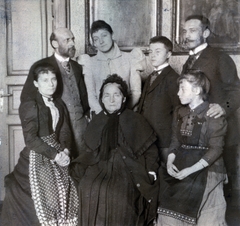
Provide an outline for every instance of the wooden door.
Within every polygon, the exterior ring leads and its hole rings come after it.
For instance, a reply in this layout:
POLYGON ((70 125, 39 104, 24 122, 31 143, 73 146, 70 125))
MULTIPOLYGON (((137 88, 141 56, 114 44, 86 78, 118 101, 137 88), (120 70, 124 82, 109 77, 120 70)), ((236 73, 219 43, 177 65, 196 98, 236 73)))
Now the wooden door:
POLYGON ((13 170, 16 163, 17 163, 20 151, 24 148, 24 142, 18 112, 20 101, 20 96, 22 88, 31 65, 38 60, 52 54, 52 49, 49 44, 49 37, 52 31, 53 21, 52 8, 55 1, 35 0, 6 0, 0 2, 0 74, 0 151, 1 155, 0 160, 0 200, 3 200, 5 192, 4 185, 4 177, 13 170))

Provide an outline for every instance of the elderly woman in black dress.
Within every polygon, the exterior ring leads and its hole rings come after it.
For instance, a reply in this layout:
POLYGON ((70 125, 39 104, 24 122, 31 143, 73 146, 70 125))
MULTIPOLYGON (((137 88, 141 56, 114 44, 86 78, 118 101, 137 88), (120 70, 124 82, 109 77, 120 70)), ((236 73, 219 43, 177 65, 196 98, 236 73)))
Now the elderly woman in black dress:
POLYGON ((73 182, 69 176, 68 170, 68 166, 70 162, 71 136, 71 132, 69 127, 67 111, 61 99, 53 96, 57 86, 56 72, 51 65, 44 63, 36 65, 34 72, 34 81, 32 85, 38 87, 38 92, 35 97, 32 97, 20 104, 19 112, 26 146, 20 154, 19 160, 12 173, 6 176, 5 180, 6 192, 6 196, 3 204, 2 217, 2 225, 10 226, 63 225, 77 225, 77 213, 78 203, 77 192, 73 182))
POLYGON ((130 110, 125 108, 127 100, 127 85, 119 75, 114 74, 110 76, 104 81, 100 91, 100 103, 103 109, 90 123, 87 128, 85 135, 85 141, 88 148, 74 161, 71 168, 73 177, 77 183, 80 203, 79 216, 79 225, 83 226, 90 225, 110 225, 147 225, 155 216, 158 186, 156 180, 156 173, 158 169, 158 152, 154 143, 156 138, 153 130, 142 116, 130 110))

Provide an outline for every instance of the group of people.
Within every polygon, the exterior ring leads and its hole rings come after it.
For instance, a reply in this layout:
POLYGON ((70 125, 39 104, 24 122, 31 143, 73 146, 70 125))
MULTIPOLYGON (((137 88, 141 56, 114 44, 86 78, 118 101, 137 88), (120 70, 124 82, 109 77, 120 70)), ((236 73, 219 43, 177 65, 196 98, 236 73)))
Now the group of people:
POLYGON ((19 160, 13 171, 5 177, 6 194, 3 205, 2 216, 2 226, 20 225, 57 225, 61 226, 72 225, 120 226, 127 225, 188 226, 227 225, 225 219, 226 203, 223 193, 223 184, 228 180, 223 158, 223 149, 239 142, 231 137, 231 132, 237 129, 231 120, 239 106, 240 83, 234 62, 227 54, 209 46, 207 40, 211 33, 208 19, 203 16, 187 16, 183 30, 183 35, 190 55, 179 76, 169 64, 173 47, 172 42, 164 36, 157 36, 150 39, 148 57, 139 50, 134 50, 130 53, 121 51, 113 39, 113 31, 110 25, 101 20, 93 22, 91 29, 92 42, 99 52, 94 56, 82 55, 77 62, 71 59, 75 54, 74 35, 66 28, 57 28, 50 37, 51 44, 55 51, 53 55, 37 62, 32 66, 22 91, 19 112, 26 146, 20 154, 19 160), (146 80, 141 79, 151 71, 146 80))

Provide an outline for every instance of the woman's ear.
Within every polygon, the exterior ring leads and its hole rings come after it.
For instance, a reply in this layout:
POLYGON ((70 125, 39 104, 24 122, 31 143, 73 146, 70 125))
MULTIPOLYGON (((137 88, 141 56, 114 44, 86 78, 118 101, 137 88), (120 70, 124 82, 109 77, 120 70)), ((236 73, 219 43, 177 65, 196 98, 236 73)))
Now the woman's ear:
POLYGON ((124 103, 126 101, 126 97, 124 97, 122 102, 124 103))
POLYGON ((193 89, 196 95, 199 95, 201 92, 201 88, 199 87, 194 87, 193 89))
POLYGON ((38 82, 34 80, 34 82, 33 80, 34 86, 38 88, 38 82))
POLYGON ((114 33, 113 32, 111 35, 113 42, 115 39, 114 33))

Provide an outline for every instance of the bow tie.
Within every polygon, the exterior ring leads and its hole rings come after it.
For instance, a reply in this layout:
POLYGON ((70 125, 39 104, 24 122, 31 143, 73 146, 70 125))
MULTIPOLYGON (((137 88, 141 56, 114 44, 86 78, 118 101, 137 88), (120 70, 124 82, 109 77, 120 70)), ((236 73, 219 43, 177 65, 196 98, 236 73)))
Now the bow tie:
POLYGON ((53 101, 53 97, 49 97, 42 94, 41 94, 43 98, 45 98, 48 102, 52 102, 53 101))
POLYGON ((48 98, 46 99, 50 102, 53 101, 53 98, 48 98))

